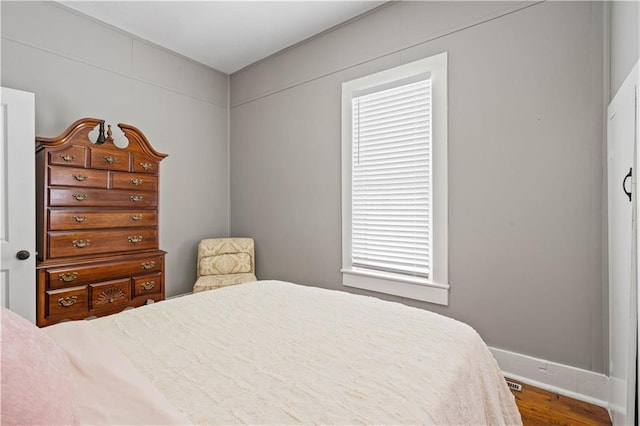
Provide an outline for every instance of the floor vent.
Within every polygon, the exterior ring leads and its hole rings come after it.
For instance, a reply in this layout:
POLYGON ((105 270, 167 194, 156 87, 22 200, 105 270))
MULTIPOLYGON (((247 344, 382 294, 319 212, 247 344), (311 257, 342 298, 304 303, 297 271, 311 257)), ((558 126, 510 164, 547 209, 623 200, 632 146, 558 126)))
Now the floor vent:
POLYGON ((510 389, 515 391, 522 392, 522 385, 517 383, 512 382, 508 380, 506 380, 507 384, 510 389))

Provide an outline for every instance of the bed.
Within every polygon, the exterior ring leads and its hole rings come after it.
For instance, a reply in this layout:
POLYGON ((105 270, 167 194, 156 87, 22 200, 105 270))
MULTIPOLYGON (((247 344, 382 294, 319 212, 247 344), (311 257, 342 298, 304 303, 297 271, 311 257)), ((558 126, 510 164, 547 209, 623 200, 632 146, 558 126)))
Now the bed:
POLYGON ((89 321, 74 321, 39 329, 30 324, 15 326, 17 316, 5 310, 2 314, 2 423, 159 424, 503 424, 522 424, 515 402, 492 355, 478 334, 470 326, 431 312, 373 298, 278 281, 260 281, 185 296, 89 321), (43 389, 44 398, 33 389, 43 389), (51 402, 52 407, 34 407, 51 402), (37 384, 28 383, 32 374, 37 384), (53 384, 43 383, 53 376, 53 384))

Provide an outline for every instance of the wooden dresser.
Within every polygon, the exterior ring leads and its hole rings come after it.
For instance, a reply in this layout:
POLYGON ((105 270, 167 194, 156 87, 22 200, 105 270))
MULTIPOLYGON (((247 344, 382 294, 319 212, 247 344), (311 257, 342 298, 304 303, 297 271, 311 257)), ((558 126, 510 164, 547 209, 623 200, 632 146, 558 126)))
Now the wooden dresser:
POLYGON ((118 124, 129 142, 126 148, 114 145, 110 125, 105 137, 103 120, 86 118, 72 123, 60 136, 52 138, 36 137, 36 208, 38 261, 37 266, 37 325, 42 326, 50 325, 66 319, 75 319, 112 314, 130 306, 140 306, 150 300, 157 301, 164 299, 164 251, 159 250, 158 225, 159 163, 167 155, 156 152, 141 132, 131 125, 118 124))

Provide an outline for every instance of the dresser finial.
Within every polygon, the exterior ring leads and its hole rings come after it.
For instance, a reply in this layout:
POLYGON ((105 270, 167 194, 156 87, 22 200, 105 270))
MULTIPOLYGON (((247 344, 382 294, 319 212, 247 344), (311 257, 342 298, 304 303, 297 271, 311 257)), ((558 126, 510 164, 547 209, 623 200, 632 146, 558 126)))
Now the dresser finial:
POLYGON ((99 130, 98 137, 95 143, 99 145, 103 144, 105 142, 104 125, 104 121, 99 123, 99 130))
POLYGON ((107 125, 107 136, 106 140, 112 142, 113 144, 114 139, 112 138, 112 134, 111 125, 107 125))

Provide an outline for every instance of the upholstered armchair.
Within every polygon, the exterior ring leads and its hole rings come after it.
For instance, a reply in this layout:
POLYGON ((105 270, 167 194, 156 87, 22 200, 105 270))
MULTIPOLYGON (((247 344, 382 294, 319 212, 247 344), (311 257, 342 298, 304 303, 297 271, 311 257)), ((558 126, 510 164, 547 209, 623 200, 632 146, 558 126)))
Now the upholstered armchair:
POLYGON ((193 293, 247 282, 257 281, 255 274, 254 241, 250 238, 214 238, 201 240, 198 246, 197 267, 197 280, 193 288, 193 293))

